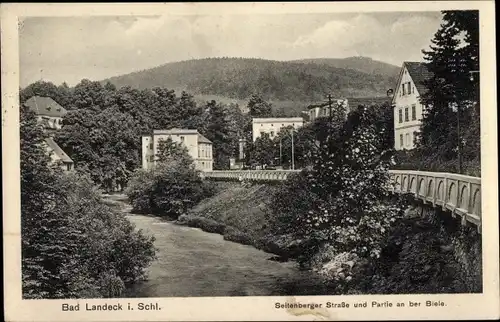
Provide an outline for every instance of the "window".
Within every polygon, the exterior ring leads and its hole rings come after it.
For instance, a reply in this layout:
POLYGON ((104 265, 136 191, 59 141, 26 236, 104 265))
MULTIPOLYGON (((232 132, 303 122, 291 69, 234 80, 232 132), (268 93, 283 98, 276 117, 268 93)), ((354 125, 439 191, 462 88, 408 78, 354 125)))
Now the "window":
POLYGON ((71 163, 67 163, 67 171, 70 171, 72 168, 72 164, 71 163))
POLYGON ((404 145, 403 138, 403 134, 400 134, 400 147, 402 148, 404 145))
POLYGON ((411 107, 412 111, 411 110, 412 114, 412 120, 416 120, 416 106, 414 103, 411 107))
POLYGON ((405 91, 405 87, 403 83, 402 85, 402 95, 406 95, 405 91))
POLYGON ((271 137, 275 136, 274 135, 274 131, 271 131, 270 134, 271 137))
POLYGON ((183 141, 184 143, 184 136, 182 136, 180 138, 182 143, 183 141))
POLYGON ((410 135, 408 132, 406 135, 406 145, 409 146, 410 146, 410 135))
POLYGON ((408 107, 405 107, 405 122, 408 122, 409 120, 409 111, 408 107))
POLYGON ((401 107, 398 112, 399 112, 399 123, 402 123, 403 121, 403 115, 401 107))
POLYGON ((153 144, 152 141, 149 145, 149 149, 151 149, 152 151, 153 147, 153 144))
POLYGON ((413 93, 411 91, 411 82, 409 82, 407 83, 408 89, 408 94, 409 94, 413 93))
POLYGON ((275 125, 271 124, 272 127, 275 125))

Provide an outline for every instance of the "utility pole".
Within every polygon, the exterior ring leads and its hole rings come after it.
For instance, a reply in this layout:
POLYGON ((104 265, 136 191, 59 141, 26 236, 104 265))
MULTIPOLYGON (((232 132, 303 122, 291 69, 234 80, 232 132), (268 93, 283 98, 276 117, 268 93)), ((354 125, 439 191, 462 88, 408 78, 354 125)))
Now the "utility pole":
POLYGON ((462 147, 460 125, 460 103, 458 103, 457 106, 457 128, 458 144, 457 148, 458 160, 458 170, 459 174, 462 174, 462 147))
POLYGON ((282 137, 280 137, 279 146, 279 163, 281 167, 282 165, 282 137))
POLYGON ((332 95, 330 94, 328 94, 328 97, 327 95, 329 102, 328 101, 329 107, 329 115, 330 121, 331 123, 332 115, 332 95))
POLYGON ((295 170, 294 161, 294 136, 293 132, 294 134, 294 129, 292 129, 291 134, 291 144, 292 148, 291 155, 292 161, 291 159, 292 163, 292 170, 295 170))

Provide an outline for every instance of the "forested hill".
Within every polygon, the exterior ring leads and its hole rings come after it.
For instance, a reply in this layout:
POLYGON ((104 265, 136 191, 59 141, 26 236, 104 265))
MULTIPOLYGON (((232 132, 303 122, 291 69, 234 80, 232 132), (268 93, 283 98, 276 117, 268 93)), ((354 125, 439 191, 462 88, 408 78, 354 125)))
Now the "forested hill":
POLYGON ((304 59, 291 61, 298 63, 308 63, 323 64, 338 68, 351 69, 370 74, 378 74, 387 76, 391 77, 397 77, 400 71, 400 67, 379 61, 377 61, 367 57, 349 57, 344 59, 328 58, 304 59))
POLYGON ((383 63, 364 58, 346 59, 342 68, 333 66, 334 60, 319 59, 302 62, 287 62, 258 59, 236 58, 208 58, 171 63, 145 70, 111 78, 103 81, 109 81, 118 87, 127 86, 142 89, 146 88, 163 87, 175 89, 183 89, 193 94, 216 95, 237 99, 245 99, 255 92, 260 93, 265 99, 277 101, 311 101, 324 99, 326 93, 331 93, 336 96, 355 97, 384 96, 387 90, 395 85, 397 73, 397 66, 393 71, 383 63))

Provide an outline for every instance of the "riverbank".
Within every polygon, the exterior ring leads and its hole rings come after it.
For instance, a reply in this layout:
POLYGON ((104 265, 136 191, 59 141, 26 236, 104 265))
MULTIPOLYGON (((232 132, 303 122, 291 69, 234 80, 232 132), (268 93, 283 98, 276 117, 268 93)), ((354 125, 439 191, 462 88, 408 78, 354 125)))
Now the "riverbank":
MULTIPOLYGON (((352 282, 341 293, 358 294, 384 294, 449 293, 476 293, 482 290, 480 275, 480 265, 474 265, 474 270, 460 262, 464 252, 472 252, 480 257, 480 244, 477 236, 472 236, 446 213, 427 211, 430 215, 422 216, 418 215, 419 211, 410 211, 408 216, 397 221, 392 228, 389 237, 385 240, 380 258, 371 260, 355 267, 352 282), (461 243, 477 246, 464 248, 461 243)), ((273 259, 284 261, 295 258, 299 255, 298 242, 287 236, 278 236, 271 230, 270 223, 271 215, 266 206, 270 201, 270 197, 278 187, 271 185, 246 185, 235 182, 218 182, 218 192, 213 196, 202 201, 187 214, 183 215, 177 220, 178 224, 199 228, 205 231, 220 234, 225 239, 252 246, 278 256, 273 259)), ((334 254, 326 247, 318 253, 309 269, 319 272, 323 272, 327 281, 331 270, 341 269, 335 266, 334 254)), ((335 294, 338 290, 329 289, 330 294, 335 294)))
POLYGON ((130 213, 132 208, 127 202, 126 195, 104 195, 103 202, 119 211, 140 230, 155 237, 155 243, 157 259, 148 267, 146 280, 130 285, 127 291, 126 297, 187 297, 210 296, 275 296, 298 295, 319 295, 330 294, 330 286, 319 276, 311 272, 298 270, 294 262, 279 262, 270 260, 270 254, 251 246, 229 241, 220 234, 206 232, 201 229, 176 224, 175 221, 156 216, 130 213))
POLYGON ((247 185, 233 182, 217 182, 217 193, 213 196, 202 201, 186 214, 180 216, 176 222, 178 224, 202 229, 207 232, 220 234, 226 240, 248 245, 272 254, 277 255, 274 259, 280 261, 286 261, 299 255, 299 251, 297 247, 297 241, 286 235, 277 235, 272 230, 269 219, 272 215, 267 208, 268 199, 278 188, 277 186, 262 184, 247 185))

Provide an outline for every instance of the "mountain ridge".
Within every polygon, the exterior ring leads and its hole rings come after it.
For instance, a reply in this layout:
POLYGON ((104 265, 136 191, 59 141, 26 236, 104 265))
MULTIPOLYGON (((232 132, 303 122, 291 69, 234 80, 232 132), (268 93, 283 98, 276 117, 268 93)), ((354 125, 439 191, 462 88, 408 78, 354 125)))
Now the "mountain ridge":
POLYGON ((384 96, 387 89, 393 87, 399 71, 399 67, 365 57, 301 59, 302 60, 282 61, 254 58, 239 58, 219 57, 188 60, 163 64, 159 66, 109 78, 100 82, 110 82, 118 87, 127 86, 140 89, 158 87, 164 87, 179 90, 185 90, 194 95, 217 95, 235 99, 246 99, 254 93, 260 93, 265 99, 281 101, 287 100, 308 101, 323 99, 326 93, 332 93, 338 96, 363 97, 384 96))

